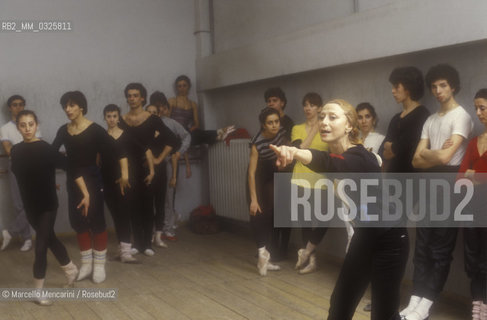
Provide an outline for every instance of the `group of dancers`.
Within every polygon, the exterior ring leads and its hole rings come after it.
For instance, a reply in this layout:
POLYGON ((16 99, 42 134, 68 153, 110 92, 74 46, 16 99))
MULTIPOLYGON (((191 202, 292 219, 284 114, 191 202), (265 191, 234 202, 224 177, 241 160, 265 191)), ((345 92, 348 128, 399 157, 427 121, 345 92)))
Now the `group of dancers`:
MULTIPOLYGON (((307 122, 294 126, 284 112, 286 99, 283 91, 278 88, 270 88, 265 95, 267 106, 259 115, 261 131, 252 139, 248 177, 250 200, 250 220, 258 250, 257 269, 262 276, 268 271, 281 270, 277 263, 285 252, 289 235, 273 228, 274 204, 273 194, 274 173, 293 170, 293 177, 313 179, 308 173, 373 173, 454 172, 473 181, 477 196, 482 197, 483 183, 474 174, 487 172, 485 161, 487 146, 487 89, 479 89, 474 98, 475 113, 486 129, 481 135, 469 140, 473 127, 473 122, 468 112, 454 98, 460 90, 459 73, 449 64, 440 64, 430 68, 424 78, 420 70, 413 66, 395 68, 389 76, 394 100, 403 107, 390 121, 386 135, 375 132, 378 116, 371 103, 361 103, 355 108, 345 100, 335 99, 323 104, 320 96, 315 93, 307 93, 301 102, 307 122), (420 102, 426 87, 435 98, 439 106, 433 115, 420 102)), ((434 302, 442 291, 448 275, 458 231, 455 227, 433 228, 417 227, 414 254, 413 290, 407 307, 400 311, 400 288, 408 257, 409 247, 408 230, 402 226, 375 228, 354 228, 347 222, 346 227, 349 240, 344 261, 331 298, 328 319, 351 320, 356 308, 367 287, 371 285, 371 319, 378 320, 400 319, 413 320, 427 319, 434 302)), ((465 269, 471 281, 472 319, 487 319, 487 228, 464 228, 465 269)), ((315 250, 326 233, 326 228, 302 228, 303 247, 298 250, 297 271, 303 275, 317 269, 315 250)), ((368 211, 381 214, 382 206, 377 203, 368 204, 368 211)), ((474 214, 483 214, 481 205, 474 214)))
MULTIPOLYGON (((134 255, 140 252, 148 256, 154 256, 153 243, 159 247, 168 247, 162 239, 175 240, 176 216, 174 209, 175 191, 179 158, 185 155, 191 143, 191 135, 198 136, 197 143, 213 143, 224 138, 234 130, 233 126, 211 131, 202 131, 193 119, 197 117, 195 103, 188 99, 190 83, 186 76, 180 76, 175 83, 177 95, 170 103, 162 92, 156 91, 150 97, 150 104, 144 109, 147 99, 147 91, 141 83, 129 83, 123 92, 130 110, 123 116, 118 105, 108 104, 102 112, 107 125, 107 130, 85 117, 88 111, 87 98, 79 91, 69 91, 62 95, 59 102, 70 122, 60 127, 51 145, 41 139, 38 119, 34 111, 25 109, 25 99, 18 95, 12 96, 7 103, 13 119, 1 129, 3 145, 9 156, 12 190, 12 196, 18 200, 17 213, 12 224, 2 231, 3 236, 2 251, 7 247, 13 235, 18 234, 25 239, 21 251, 28 251, 32 245, 29 224, 36 232, 34 269, 34 287, 39 290, 43 287, 47 265, 47 249, 51 250, 64 271, 67 279, 66 286, 90 277, 94 283, 102 282, 106 279, 105 267, 108 237, 104 213, 104 201, 112 215, 119 244, 118 260, 125 263, 138 263, 134 255), (63 244, 59 241, 54 232, 58 203, 56 188, 55 172, 57 168, 66 170, 66 187, 68 195, 68 211, 70 224, 76 233, 81 256, 81 265, 79 269, 71 260, 63 244), (168 118, 172 113, 180 115, 174 119, 168 118), (65 155, 58 151, 62 145, 65 149, 65 155)), ((51 301, 41 298, 35 301, 42 305, 50 305, 51 301)), ((191 172, 187 161, 187 176, 191 172)))
MULTIPOLYGON (((36 232, 34 274, 34 286, 41 290, 45 279, 47 249, 51 250, 64 271, 69 285, 89 277, 96 283, 104 281, 108 238, 103 210, 104 200, 112 215, 119 244, 119 260, 126 263, 136 263, 135 254, 155 255, 151 243, 165 248, 164 239, 175 239, 175 223, 174 200, 179 158, 185 158, 187 178, 191 175, 187 152, 189 145, 210 144, 223 139, 234 130, 233 126, 207 131, 199 129, 197 105, 188 98, 190 80, 184 75, 175 80, 176 97, 168 100, 162 92, 154 92, 146 109, 147 91, 141 83, 131 83, 123 90, 130 110, 124 115, 118 106, 109 103, 103 110, 107 130, 85 117, 88 110, 87 98, 79 91, 71 91, 61 95, 60 104, 70 122, 60 127, 52 144, 42 141, 36 113, 25 109, 25 99, 15 94, 7 103, 13 119, 1 129, 2 143, 8 155, 13 198, 19 210, 10 228, 3 230, 2 250, 7 247, 14 233, 25 239, 21 251, 29 250, 32 243, 27 220, 36 232), (55 176, 56 167, 66 170, 69 220, 76 233, 81 256, 80 269, 74 264, 53 231, 58 205, 55 176), (58 153, 63 144, 67 154, 58 153)), ((473 126, 471 115, 454 99, 460 88, 459 72, 450 65, 440 64, 429 69, 424 79, 420 70, 414 67, 394 68, 389 78, 394 99, 403 107, 391 120, 385 136, 374 131, 379 117, 371 103, 361 103, 356 108, 341 98, 324 103, 318 93, 307 93, 301 101, 306 122, 296 125, 284 112, 287 101, 281 88, 269 88, 264 95, 267 106, 259 113, 260 130, 252 140, 248 176, 250 220, 258 250, 257 271, 262 275, 281 268, 275 263, 285 258, 291 230, 287 228, 273 228, 274 204, 274 172, 293 171, 293 177, 313 173, 349 173, 374 172, 409 173, 418 171, 459 172, 475 181, 475 173, 487 171, 484 159, 487 148, 487 89, 480 89, 474 97, 475 113, 486 128, 484 133, 468 142, 473 126), (432 114, 420 102, 426 86, 439 103, 438 111, 432 114)), ((407 307, 400 311, 400 289, 409 251, 408 231, 403 227, 371 228, 354 228, 347 222, 348 242, 344 261, 331 298, 328 319, 350 320, 369 283, 372 291, 371 319, 427 319, 433 304, 442 290, 447 279, 458 228, 417 228, 414 258, 413 291, 407 307)), ((485 228, 465 228, 465 268, 471 281, 472 319, 487 319, 487 233, 485 228)), ((315 250, 326 234, 326 228, 303 228, 303 246, 299 249, 296 269, 303 275, 317 269, 315 250)), ((376 213, 382 210, 378 204, 369 204, 376 213)), ((38 304, 49 305, 50 301, 40 298, 38 304)))

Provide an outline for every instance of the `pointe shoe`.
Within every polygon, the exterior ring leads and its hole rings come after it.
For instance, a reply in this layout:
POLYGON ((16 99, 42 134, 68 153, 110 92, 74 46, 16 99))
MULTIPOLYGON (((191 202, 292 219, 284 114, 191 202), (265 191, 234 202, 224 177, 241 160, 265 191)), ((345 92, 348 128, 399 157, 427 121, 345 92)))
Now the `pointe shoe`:
POLYGON ((277 271, 281 270, 281 267, 278 265, 273 264, 269 262, 267 265, 267 271, 277 271))
POLYGON ((32 240, 30 239, 28 239, 24 241, 24 243, 20 249, 20 251, 24 252, 29 251, 32 247, 32 240))
POLYGON ((270 254, 264 247, 264 250, 260 252, 259 251, 257 267, 260 275, 262 276, 266 276, 267 274, 268 266, 270 258, 270 254))
POLYGON ((6 248, 9 244, 12 238, 12 237, 8 231, 9 230, 4 230, 2 231, 3 241, 1 248, 0 246, 0 251, 2 251, 6 249, 6 248))
POLYGON ((138 263, 137 259, 133 257, 132 252, 131 254, 132 249, 131 247, 131 243, 127 243, 121 242, 120 245, 120 261, 123 263, 138 263))
POLYGON ((73 286, 74 282, 77 278, 79 271, 76 265, 71 261, 66 265, 61 267, 63 270, 67 281, 65 286, 66 288, 71 287, 73 286))
POLYGON ((79 281, 83 280, 87 278, 92 274, 93 270, 93 252, 92 248, 87 250, 79 252, 81 253, 81 264, 78 276, 76 280, 79 281))
POLYGON ((147 256, 154 256, 155 252, 151 249, 149 248, 144 250, 144 254, 147 256))
POLYGON ((45 278, 39 279, 34 278, 34 287, 36 290, 36 296, 33 301, 34 302, 39 305, 42 306, 49 306, 53 304, 52 300, 50 300, 42 296, 42 290, 44 283, 45 278))
POLYGON ((235 131, 236 129, 234 125, 230 125, 230 126, 225 127, 218 130, 217 131, 218 136, 217 139, 218 140, 222 141, 225 140, 230 133, 235 131))
POLYGON ((298 252, 298 260, 295 266, 295 268, 296 270, 300 269, 305 266, 310 256, 310 253, 304 249, 299 249, 298 252))
POLYGON ((41 297, 35 299, 34 302, 40 306, 49 306, 53 305, 53 301, 48 299, 41 296, 41 297))
POLYGON ((299 274, 306 274, 314 272, 317 268, 316 259, 316 255, 313 253, 312 253, 309 258, 309 263, 303 268, 298 271, 299 274))
POLYGON ((107 250, 105 249, 101 251, 95 250, 93 250, 94 259, 93 262, 93 274, 92 279, 94 283, 100 283, 104 281, 105 281, 106 277, 105 267, 107 250))
POLYGON ((163 242, 161 238, 162 234, 162 232, 161 231, 157 231, 155 237, 155 241, 154 241, 156 246, 159 247, 167 248, 168 246, 163 242))

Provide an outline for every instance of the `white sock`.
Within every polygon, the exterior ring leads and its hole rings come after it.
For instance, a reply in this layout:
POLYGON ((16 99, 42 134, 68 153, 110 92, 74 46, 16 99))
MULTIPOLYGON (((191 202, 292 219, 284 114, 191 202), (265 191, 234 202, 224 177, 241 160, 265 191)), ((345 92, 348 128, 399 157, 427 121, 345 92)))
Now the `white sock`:
POLYGON ((400 316, 406 316, 410 313, 415 310, 421 300, 421 297, 412 295, 409 302, 408 306, 400 312, 400 316))
POLYGON ((418 305, 414 310, 417 313, 422 317, 422 319, 426 318, 429 314, 430 309, 434 302, 431 300, 424 298, 422 298, 418 305))
POLYGON ((81 256, 81 265, 77 279, 77 281, 81 281, 81 280, 85 279, 91 275, 93 270, 93 252, 92 248, 87 250, 83 251, 80 252, 81 256))
POLYGON ((94 283, 100 283, 104 281, 106 277, 105 267, 107 250, 105 249, 101 251, 95 250, 93 250, 93 274, 92 279, 94 283))

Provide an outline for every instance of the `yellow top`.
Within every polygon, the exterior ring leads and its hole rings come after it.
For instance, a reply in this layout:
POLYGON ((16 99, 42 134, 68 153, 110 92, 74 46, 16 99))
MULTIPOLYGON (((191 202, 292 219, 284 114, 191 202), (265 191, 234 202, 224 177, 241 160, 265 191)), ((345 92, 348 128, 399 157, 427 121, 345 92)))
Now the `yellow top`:
MULTIPOLYGON (((311 188, 318 179, 324 178, 324 176, 316 173, 301 163, 296 161, 293 172, 293 180, 298 179, 304 179, 309 181, 311 188), (315 173, 315 175, 312 174, 315 173)), ((303 124, 296 125, 292 128, 291 141, 301 140, 304 141, 307 136, 306 127, 306 123, 301 123, 303 124)), ((310 146, 306 149, 314 149, 322 151, 327 151, 328 147, 327 143, 323 142, 321 139, 319 132, 314 136, 310 146)), ((305 187, 302 183, 294 183, 296 184, 305 187)))

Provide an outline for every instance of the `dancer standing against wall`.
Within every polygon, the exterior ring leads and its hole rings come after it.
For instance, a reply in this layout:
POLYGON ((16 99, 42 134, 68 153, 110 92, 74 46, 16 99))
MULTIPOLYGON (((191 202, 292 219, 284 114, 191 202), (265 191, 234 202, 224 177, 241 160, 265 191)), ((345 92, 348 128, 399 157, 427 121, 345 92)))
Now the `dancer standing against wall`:
MULTIPOLYGON (((31 249, 32 245, 32 239, 29 225, 20 195, 15 175, 12 172, 11 167, 12 163, 9 158, 9 166, 8 170, 9 174, 9 181, 13 205, 16 213, 13 221, 9 227, 3 230, 2 229, 3 242, 0 250, 3 250, 7 247, 11 240, 13 235, 20 235, 24 242, 20 250, 23 251, 27 251, 31 249)), ((22 136, 17 127, 16 120, 17 114, 25 109, 25 99, 19 95, 13 95, 6 101, 11 115, 11 120, 0 128, 0 133, 2 144, 7 155, 10 157, 12 146, 22 141, 22 136)), ((37 138, 41 137, 39 129, 36 133, 37 138)))
MULTIPOLYGON (((277 87, 267 88, 264 94, 264 98, 267 106, 276 110, 279 112, 280 122, 281 127, 284 129, 285 136, 287 141, 291 141, 291 135, 294 122, 289 116, 284 113, 284 109, 286 108, 287 100, 285 94, 281 88, 277 87)), ((291 228, 274 228, 272 244, 273 242, 272 248, 270 248, 276 252, 272 252, 274 262, 275 261, 279 261, 285 259, 287 256, 287 251, 291 232, 291 228)), ((292 166, 288 166, 287 170, 292 170, 292 166)))
MULTIPOLYGON (((83 280, 92 274, 92 278, 95 283, 103 282, 106 278, 105 267, 107 247, 107 235, 103 203, 102 180, 97 162, 97 155, 106 152, 116 152, 111 149, 111 139, 103 128, 84 116, 88 110, 87 101, 83 93, 79 91, 72 91, 64 93, 59 102, 71 122, 60 127, 52 144, 55 150, 59 150, 60 146, 65 146, 68 164, 67 169, 67 179, 68 205, 70 224, 76 232, 81 254, 81 266, 77 281, 83 280)), ((121 175, 120 183, 122 188, 128 184, 128 176, 121 175)), ((127 161, 120 158, 120 167, 126 166, 127 161)), ((128 171, 122 170, 122 174, 128 171)))
POLYGON ((409 66, 396 68, 390 73, 389 81, 392 86, 392 94, 397 103, 402 104, 402 111, 393 116, 389 124, 386 136, 384 140, 383 146, 379 152, 385 164, 386 171, 393 172, 411 173, 416 171, 412 164, 412 160, 417 146, 420 140, 423 126, 430 113, 426 107, 422 105, 419 101, 424 95, 424 84, 422 72, 415 67, 409 66))
POLYGON ((270 144, 278 145, 282 145, 288 142, 285 137, 285 132, 280 126, 279 113, 277 110, 267 107, 262 110, 259 116, 259 121, 261 126, 261 130, 251 141, 251 146, 250 159, 248 171, 248 183, 250 198, 250 222, 252 227, 258 250, 258 260, 257 267, 260 274, 265 276, 268 270, 280 270, 280 267, 269 263, 271 256, 268 250, 271 244, 273 229, 274 201, 274 174, 277 170, 275 163, 276 157, 272 150, 268 149, 270 144))
POLYGON ((158 107, 159 115, 165 124, 181 141, 181 146, 171 157, 171 166, 166 162, 166 172, 167 182, 166 187, 163 191, 163 195, 165 195, 165 200, 163 201, 164 209, 164 220, 162 232, 162 238, 172 241, 176 241, 176 233, 175 235, 176 223, 175 200, 177 179, 179 168, 178 162, 182 154, 185 154, 191 143, 191 137, 188 131, 185 130, 183 126, 173 119, 169 118, 169 104, 165 95, 161 92, 155 91, 150 97, 150 104, 158 107))
POLYGON ((179 148, 180 142, 177 138, 164 124, 160 118, 144 110, 144 106, 146 102, 147 92, 144 86, 139 83, 130 83, 125 87, 124 92, 128 104, 131 110, 120 119, 120 128, 125 131, 137 141, 145 150, 153 146, 155 137, 160 136, 160 144, 164 146, 160 155, 156 158, 154 158, 151 151, 149 156, 144 152, 134 152, 132 156, 135 159, 134 164, 134 181, 131 185, 134 190, 134 196, 132 214, 132 221, 134 237, 134 253, 141 252, 149 256, 153 256, 154 252, 151 245, 154 222, 152 206, 152 197, 150 185, 154 177, 154 164, 159 165, 172 150, 179 148))
MULTIPOLYGON (((467 146, 467 140, 473 128, 473 123, 471 118, 464 108, 457 103, 454 97, 460 90, 460 80, 457 70, 446 64, 441 64, 431 68, 426 75, 426 85, 431 91, 440 105, 437 112, 428 117, 423 127, 421 138, 414 155, 412 164, 415 168, 426 169, 433 172, 457 172, 467 146)), ((452 258, 452 252, 455 246, 458 228, 424 228, 416 228, 416 239, 414 259, 413 290, 409 305, 400 313, 408 320, 428 319, 429 310, 442 290, 447 279, 452 258)))
POLYGON ((294 121, 287 115, 285 114, 284 109, 286 108, 287 100, 285 94, 281 88, 277 87, 273 87, 267 89, 264 94, 264 98, 268 108, 269 107, 275 109, 279 112, 281 126, 285 131, 287 140, 291 142, 291 137, 292 129, 294 125, 294 121))
MULTIPOLYGON (((65 157, 58 153, 52 146, 36 137, 38 121, 34 112, 27 110, 18 112, 17 121, 18 127, 24 141, 14 145, 11 150, 12 164, 12 170, 17 178, 21 196, 29 222, 36 232, 35 257, 33 270, 34 282, 34 287, 39 290, 43 288, 47 266, 47 249, 51 250, 64 272, 67 280, 67 285, 72 285, 76 278, 78 270, 69 257, 65 247, 58 239, 53 231, 57 213, 58 203, 56 191, 55 169, 60 168, 65 169, 66 165, 65 157)), ((35 301, 43 306, 53 304, 50 300, 40 297, 35 301)))
POLYGON ((370 151, 378 153, 383 141, 385 136, 375 131, 378 119, 375 109, 370 103, 366 102, 357 105, 356 110, 358 116, 358 120, 360 132, 360 138, 362 139, 364 147, 370 151))
MULTIPOLYGON (((485 197, 487 189, 485 182, 485 174, 487 171, 487 88, 479 90, 475 96, 474 101, 477 117, 484 126, 484 132, 480 135, 470 140, 464 157, 461 164, 459 172, 464 173, 463 176, 472 180, 475 186, 474 201, 475 206, 471 209, 476 220, 485 215, 485 197), (482 173, 482 176, 476 178, 476 173, 482 173)), ((487 319, 487 228, 483 227, 470 228, 463 228, 464 236, 464 257, 465 269, 470 280, 470 285, 472 300, 472 319, 479 320, 487 319)))
MULTIPOLYGON (((327 151, 328 147, 327 143, 321 140, 319 132, 319 121, 318 116, 322 108, 323 104, 320 94, 312 92, 306 94, 303 98, 302 102, 303 110, 306 118, 306 122, 296 125, 292 129, 291 139, 293 145, 301 149, 306 149, 310 148, 322 151, 327 151)), ((316 270, 316 259, 315 248, 321 241, 326 233, 327 228, 303 228, 301 229, 304 248, 298 250, 298 260, 295 267, 300 274, 310 273, 316 270)), ((324 176, 315 173, 300 162, 296 162, 293 171, 293 179, 303 179, 308 181, 313 186, 315 181, 324 176)), ((302 189, 306 187, 298 184, 298 188, 302 189)), ((326 208, 326 204, 322 204, 322 208, 326 208)), ((323 201, 327 198, 322 198, 323 201)))
MULTIPOLYGON (((372 289, 372 320, 399 319, 398 311, 400 299, 400 286, 408 256, 408 240, 406 228, 382 228, 364 227, 356 229, 342 267, 330 300, 329 320, 351 320, 356 308, 370 281, 372 289)), ((326 103, 320 114, 320 134, 323 141, 328 143, 330 152, 313 150, 306 150, 284 146, 279 147, 271 145, 271 149, 277 154, 277 165, 282 167, 296 160, 306 165, 315 172, 350 172, 354 173, 381 172, 376 156, 364 148, 360 143, 356 110, 348 102, 338 99, 326 103)), ((374 203, 369 205, 369 212, 381 213, 381 206, 374 203)))
POLYGON ((117 105, 111 104, 105 107, 103 111, 104 117, 107 124, 107 132, 112 139, 113 149, 118 150, 119 154, 107 153, 102 153, 102 164, 103 190, 105 201, 114 221, 119 247, 120 261, 126 263, 135 263, 136 259, 132 256, 130 208, 132 201, 133 190, 130 186, 130 181, 133 181, 133 174, 130 173, 134 166, 134 159, 132 159, 130 150, 142 148, 118 126, 121 116, 120 109, 117 105), (127 166, 121 167, 119 163, 118 157, 127 158, 128 171, 121 174, 129 179, 129 185, 124 189, 120 188, 119 182, 121 171, 127 168, 127 166))
MULTIPOLYGON (((177 77, 174 84, 176 95, 177 96, 169 99, 170 117, 180 123, 184 128, 190 132, 191 136, 191 145, 212 144, 220 140, 224 140, 228 134, 234 131, 235 127, 232 125, 216 130, 204 130, 200 129, 198 110, 198 107, 196 103, 188 98, 191 82, 188 76, 182 75, 177 77)), ((187 153, 184 154, 186 166, 186 176, 188 179, 191 175, 191 169, 187 153)))
MULTIPOLYGON (((153 241, 157 247, 167 248, 167 244, 162 240, 162 232, 165 218, 164 203, 167 182, 166 163, 167 165, 166 159, 171 157, 166 157, 162 162, 154 166, 154 177, 151 183, 151 203, 154 219, 155 233, 153 236, 153 241)), ((165 139, 157 133, 156 134, 150 148, 154 157, 158 157, 163 150, 164 145, 162 144, 161 139, 165 139)), ((155 116, 160 117, 158 107, 152 104, 151 104, 146 107, 146 111, 155 116)))

